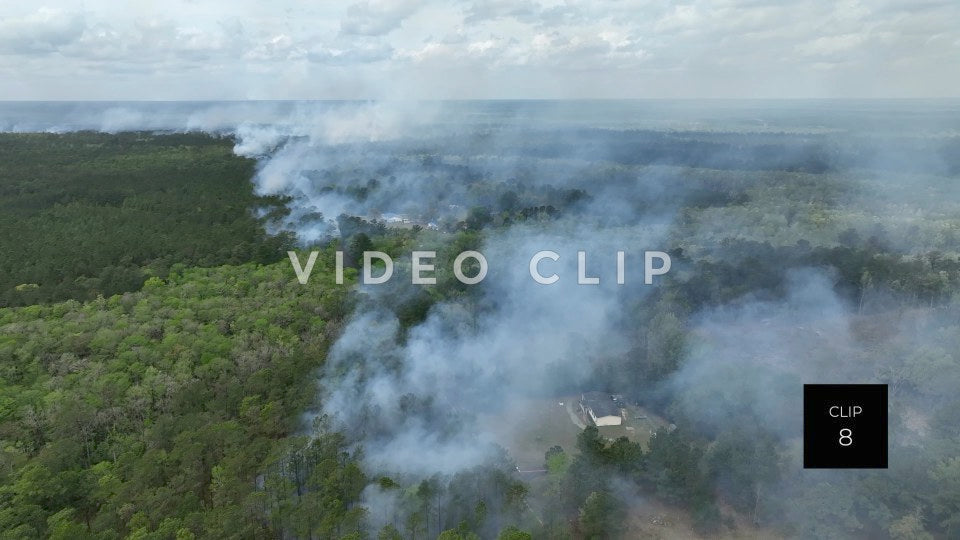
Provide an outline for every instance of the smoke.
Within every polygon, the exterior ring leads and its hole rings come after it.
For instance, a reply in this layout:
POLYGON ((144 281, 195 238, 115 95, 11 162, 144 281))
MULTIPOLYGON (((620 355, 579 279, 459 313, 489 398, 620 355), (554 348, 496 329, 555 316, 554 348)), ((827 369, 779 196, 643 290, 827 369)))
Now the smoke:
POLYGON ((787 440, 802 433, 802 384, 810 383, 875 382, 871 373, 856 368, 856 364, 837 360, 854 357, 858 348, 849 333, 849 314, 844 304, 834 291, 832 280, 820 270, 800 269, 790 273, 787 279, 787 294, 781 300, 752 302, 709 309, 693 318, 691 332, 693 343, 680 368, 670 379, 669 386, 679 412, 715 432, 724 430, 731 418, 748 418, 762 428, 787 440))
MULTIPOLYGON (((627 246, 659 246, 663 241, 665 227, 604 232, 576 222, 562 221, 547 229, 537 226, 518 226, 491 234, 481 248, 491 267, 480 287, 474 304, 467 306, 456 300, 435 305, 425 321, 402 336, 395 315, 375 310, 358 312, 332 351, 321 380, 324 412, 346 428, 363 424, 371 437, 364 445, 368 459, 389 470, 405 473, 450 472, 481 464, 498 441, 469 420, 480 414, 508 411, 530 396, 554 396, 561 392, 577 392, 592 378, 594 367, 609 358, 626 354, 631 345, 621 329, 627 321, 622 308, 624 285, 616 285, 616 251, 627 246), (531 256, 546 248, 561 254, 560 261, 543 263, 543 274, 555 273, 561 278, 553 285, 536 284, 527 271, 531 256), (577 251, 589 247, 587 274, 601 277, 599 286, 577 285, 577 251), (423 401, 422 414, 412 414, 404 400, 412 397, 423 401)), ((642 252, 633 252, 626 260, 626 276, 633 291, 642 289, 642 252)), ((373 298, 366 305, 381 307, 379 287, 369 286, 362 293, 373 298)))
MULTIPOLYGON (((671 396, 670 416, 692 430, 716 438, 730 432, 749 433, 748 440, 760 445, 769 434, 778 444, 780 455, 772 457, 784 465, 779 476, 756 489, 756 508, 751 511, 763 522, 789 526, 801 537, 843 536, 862 526, 854 516, 868 509, 881 524, 916 511, 915 503, 883 498, 908 486, 918 475, 928 475, 929 464, 950 454, 948 441, 955 437, 955 430, 931 427, 942 417, 955 418, 953 391, 960 382, 960 365, 952 351, 956 349, 957 302, 931 310, 907 309, 913 302, 902 293, 882 286, 870 294, 884 298, 877 311, 859 310, 854 300, 837 292, 837 272, 820 268, 797 268, 787 272, 782 296, 762 300, 750 293, 723 305, 706 308, 690 317, 689 341, 679 369, 662 384, 660 391, 671 396), (824 384, 888 384, 890 399, 889 442, 890 454, 889 471, 803 470, 803 384, 824 384), (870 489, 880 483, 891 486, 885 496, 870 489), (935 372, 938 383, 927 377, 935 372)), ((742 256, 719 249, 714 252, 716 259, 736 259, 742 256)), ((725 486, 727 472, 719 472, 718 486, 725 486)))
MULTIPOLYGON (((391 284, 358 288, 358 306, 318 376, 319 412, 362 448, 368 472, 411 478, 448 475, 500 460, 507 442, 475 420, 483 414, 505 418, 533 397, 547 398, 615 387, 636 395, 636 373, 615 371, 644 363, 637 344, 655 310, 669 304, 686 317, 687 344, 677 370, 650 393, 668 396, 669 414, 705 433, 715 434, 745 426, 776 436, 792 468, 769 492, 791 499, 824 482, 840 487, 851 475, 832 471, 804 478, 799 468, 803 383, 898 382, 898 374, 930 371, 960 382, 951 361, 937 360, 956 346, 941 329, 942 314, 867 319, 839 289, 837 273, 823 268, 795 267, 763 295, 747 286, 729 301, 688 309, 663 291, 665 283, 692 287, 707 276, 691 273, 692 259, 739 265, 749 255, 724 247, 730 237, 789 247, 802 239, 826 246, 838 245, 838 233, 852 227, 866 243, 876 224, 900 224, 899 218, 928 222, 928 208, 936 208, 934 224, 910 236, 902 227, 883 239, 904 254, 930 248, 957 250, 951 234, 956 155, 937 152, 956 144, 955 132, 933 136, 920 125, 902 136, 913 142, 893 153, 898 125, 880 122, 857 128, 855 117, 831 114, 835 108, 786 110, 712 104, 720 111, 670 104, 659 109, 648 104, 345 102, 268 102, 264 103, 29 105, 0 107, 0 127, 13 131, 121 130, 202 131, 235 138, 235 153, 259 160, 253 183, 257 193, 287 197, 290 213, 271 227, 295 231, 305 245, 342 235, 336 219, 343 214, 372 220, 397 215, 421 225, 436 224, 441 248, 463 225, 471 208, 483 207, 491 212, 478 249, 490 263, 488 278, 465 294, 434 303, 423 322, 405 328, 394 308, 417 294, 401 261, 391 284), (642 251, 683 248, 688 257, 656 287, 643 286, 642 251), (560 275, 556 285, 537 285, 527 272, 530 256, 543 249, 560 253, 560 261, 544 261, 542 270, 560 275), (600 286, 577 285, 577 252, 587 251, 587 274, 600 276, 600 286), (616 284, 616 251, 627 251, 626 285, 616 284)), ((945 402, 950 383, 901 389, 891 440, 925 439, 936 419, 923 407, 945 402)), ((373 523, 388 523, 399 500, 395 493, 373 485, 364 492, 373 523)), ((806 524, 817 517, 793 508, 783 519, 806 524)), ((904 293, 879 287, 872 294, 900 299, 904 293)), ((890 463, 908 458, 892 451, 890 463)))

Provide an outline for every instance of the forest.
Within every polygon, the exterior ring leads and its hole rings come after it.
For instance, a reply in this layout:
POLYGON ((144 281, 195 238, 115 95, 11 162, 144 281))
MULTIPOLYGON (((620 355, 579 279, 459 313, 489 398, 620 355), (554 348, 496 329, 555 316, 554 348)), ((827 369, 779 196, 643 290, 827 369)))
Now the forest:
POLYGON ((5 232, 0 238, 0 306, 15 306, 69 299, 85 300, 138 290, 149 276, 164 277, 172 265, 201 266, 276 261, 293 242, 287 235, 268 236, 253 212, 282 211, 281 201, 252 194, 248 182, 254 162, 235 158, 230 140, 187 134, 154 137, 146 133, 105 134, 92 132, 79 134, 0 134, 0 228, 5 232))
MULTIPOLYGON (((143 133, 0 134, 0 523, 0 538, 118 539, 265 538, 486 539, 630 538, 652 534, 638 512, 653 503, 672 510, 700 537, 941 539, 960 536, 960 198, 951 197, 958 174, 956 138, 913 140, 889 155, 869 139, 740 133, 557 130, 550 136, 522 131, 510 153, 482 145, 483 135, 381 143, 310 144, 324 159, 304 159, 292 189, 263 190, 263 177, 303 141, 294 137, 261 161, 236 154, 239 136, 143 133), (887 383, 891 391, 889 470, 804 470, 800 462, 797 399, 803 384, 826 376, 845 381, 887 383), (466 287, 452 276, 452 258, 468 248, 523 261, 545 241, 547 248, 665 249, 674 267, 656 286, 585 291, 533 289, 521 263, 522 286, 494 264, 484 287, 466 287), (577 431, 573 444, 539 439, 535 476, 523 474, 512 443, 479 428, 483 413, 511 413, 514 399, 531 396, 551 400, 593 389, 614 394, 669 421, 648 436, 608 437, 591 424, 577 431), (395 257, 398 276, 379 290, 356 282, 362 252, 374 248, 395 257), (436 286, 409 287, 409 252, 436 249, 436 286), (321 251, 308 285, 298 284, 285 252, 321 251), (346 251, 346 285, 334 283, 334 251, 346 251), (410 216, 411 226, 391 226, 381 217, 391 211, 410 216), (547 313, 556 330, 536 325, 532 313, 547 313)), ((684 535, 655 524, 656 538, 684 535)))

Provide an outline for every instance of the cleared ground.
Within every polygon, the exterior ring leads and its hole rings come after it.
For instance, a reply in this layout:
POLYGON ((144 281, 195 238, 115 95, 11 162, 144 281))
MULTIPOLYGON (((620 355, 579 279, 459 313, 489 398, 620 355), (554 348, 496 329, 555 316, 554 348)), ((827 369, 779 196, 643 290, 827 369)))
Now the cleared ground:
POLYGON ((565 407, 566 398, 541 398, 521 400, 516 402, 496 415, 485 415, 480 418, 482 428, 494 434, 501 445, 506 448, 521 470, 542 469, 544 465, 544 454, 551 446, 560 445, 567 453, 576 449, 576 439, 581 430, 571 419, 565 407))
MULTIPOLYGON (((646 448, 648 442, 653 433, 661 427, 668 426, 669 422, 645 409, 637 406, 628 405, 624 417, 623 424, 619 426, 602 426, 598 428, 600 433, 609 440, 614 440, 624 435, 631 440, 640 443, 646 448)), ((573 403, 574 410, 577 410, 576 403, 573 403)))
MULTIPOLYGON (((579 414, 579 395, 550 398, 534 398, 517 401, 497 414, 483 415, 480 420, 483 429, 495 435, 498 441, 516 461, 521 470, 540 470, 544 464, 544 453, 554 445, 560 445, 566 452, 576 452, 576 436, 590 421, 579 414)), ((599 428, 601 434, 611 441, 623 436, 645 445, 654 431, 659 427, 669 425, 667 421, 639 407, 628 406, 624 424, 620 426, 604 426, 599 428)))

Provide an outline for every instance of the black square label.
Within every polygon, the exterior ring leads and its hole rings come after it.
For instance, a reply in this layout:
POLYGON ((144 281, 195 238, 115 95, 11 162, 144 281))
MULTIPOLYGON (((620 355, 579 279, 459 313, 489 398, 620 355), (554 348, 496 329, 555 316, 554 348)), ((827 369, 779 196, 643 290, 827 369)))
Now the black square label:
POLYGON ((804 468, 888 468, 888 403, 887 384, 805 384, 804 392, 804 468))

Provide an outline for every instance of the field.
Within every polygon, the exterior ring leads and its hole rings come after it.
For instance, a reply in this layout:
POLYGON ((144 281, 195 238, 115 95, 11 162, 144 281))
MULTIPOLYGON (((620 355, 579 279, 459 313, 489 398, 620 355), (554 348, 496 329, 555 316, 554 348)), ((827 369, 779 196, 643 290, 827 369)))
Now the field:
POLYGON ((576 438, 581 430, 571 419, 565 406, 559 404, 566 400, 549 398, 531 399, 516 401, 498 414, 480 416, 479 427, 495 436, 498 443, 506 448, 521 470, 543 470, 545 451, 556 444, 568 451, 576 451, 576 438))

